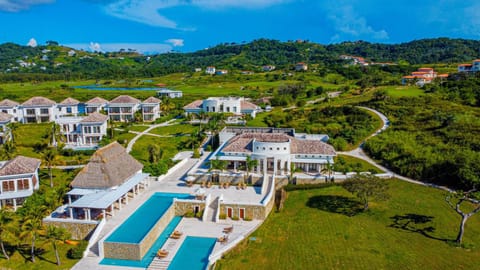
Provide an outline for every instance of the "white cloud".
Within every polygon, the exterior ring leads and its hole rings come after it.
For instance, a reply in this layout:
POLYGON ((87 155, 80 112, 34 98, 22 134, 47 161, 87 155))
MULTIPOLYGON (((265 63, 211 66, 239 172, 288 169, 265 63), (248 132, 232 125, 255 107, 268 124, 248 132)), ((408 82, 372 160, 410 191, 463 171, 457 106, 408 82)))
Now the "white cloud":
POLYGON ((166 42, 171 44, 175 47, 183 47, 184 45, 184 40, 182 39, 169 39, 164 42, 166 42))
POLYGON ((358 38, 367 37, 371 39, 378 40, 384 40, 389 38, 388 34, 384 29, 379 30, 375 30, 372 26, 369 25, 366 19, 355 12, 352 6, 346 5, 337 5, 337 6, 329 8, 328 13, 329 11, 328 19, 332 21, 335 29, 338 33, 331 37, 332 41, 339 41, 342 37, 351 38, 358 38))
POLYGON ((133 50, 142 53, 146 54, 153 53, 161 53, 168 52, 172 50, 172 46, 167 44, 159 43, 103 43, 101 44, 97 42, 91 42, 88 44, 84 43, 80 43, 64 44, 66 46, 81 50, 93 51, 110 52, 120 51, 121 49, 128 50, 133 50))
POLYGON ((27 9, 34 5, 51 3, 55 1, 56 0, 14 0, 16 1, 8 0, 0 0, 0 11, 14 12, 18 12, 18 11, 27 9))
POLYGON ((162 15, 160 10, 180 6, 191 6, 208 9, 237 8, 245 8, 249 9, 256 8, 262 8, 292 0, 117 0, 115 1, 106 1, 104 4, 104 9, 107 14, 118 18, 132 21, 157 27, 185 30, 193 30, 186 28, 179 28, 176 22, 162 15))
POLYGON ((90 42, 89 47, 90 50, 94 52, 101 52, 102 50, 101 45, 99 43, 95 42, 90 42))
POLYGON ((37 41, 33 38, 31 38, 27 44, 27 46, 33 47, 37 47, 37 41))

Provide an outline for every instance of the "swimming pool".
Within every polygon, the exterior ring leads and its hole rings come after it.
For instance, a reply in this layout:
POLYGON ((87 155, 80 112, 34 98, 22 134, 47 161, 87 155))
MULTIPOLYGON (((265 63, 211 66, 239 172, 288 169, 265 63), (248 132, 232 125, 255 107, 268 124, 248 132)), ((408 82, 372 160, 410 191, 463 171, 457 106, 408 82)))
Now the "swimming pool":
POLYGON ((140 243, 143 239, 165 212, 172 204, 174 198, 180 198, 184 199, 189 198, 193 198, 191 195, 178 193, 155 193, 124 222, 105 240, 105 242, 126 243, 140 243))
POLYGON ((182 244, 168 268, 170 270, 186 269, 193 270, 204 270, 208 265, 208 258, 213 249, 216 242, 216 238, 195 237, 187 236, 185 240, 182 244))
POLYGON ((183 217, 177 216, 172 219, 172 220, 167 226, 149 250, 141 260, 130 260, 116 259, 104 258, 99 264, 106 265, 112 265, 132 267, 147 268, 155 257, 158 250, 163 246, 175 229, 180 222, 183 217))

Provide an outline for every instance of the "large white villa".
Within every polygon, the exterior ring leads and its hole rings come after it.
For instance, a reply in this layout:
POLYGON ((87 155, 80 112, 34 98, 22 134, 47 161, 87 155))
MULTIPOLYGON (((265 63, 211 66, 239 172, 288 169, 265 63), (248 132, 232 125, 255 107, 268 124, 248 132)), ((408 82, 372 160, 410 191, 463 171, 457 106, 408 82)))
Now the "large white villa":
POLYGON ((33 194, 33 192, 39 188, 39 181, 38 170, 42 161, 38 159, 22 156, 18 156, 11 160, 0 162, 0 207, 11 207, 15 212, 19 206, 22 205, 25 199, 33 194))
POLYGON ((87 116, 68 116, 56 118, 55 121, 60 127, 60 131, 65 137, 65 142, 67 146, 74 147, 93 146, 97 146, 99 142, 107 133, 107 124, 108 116, 97 112, 93 112, 87 116))
POLYGON ((321 173, 324 168, 329 164, 333 164, 333 159, 336 153, 333 147, 324 142, 328 140, 328 135, 295 133, 294 128, 255 128, 233 127, 226 127, 219 133, 220 141, 220 146, 211 158, 212 159, 227 160, 229 169, 237 170, 242 167, 244 168, 246 160, 248 156, 252 159, 258 160, 258 164, 254 170, 259 174, 288 175, 293 170, 300 170, 306 173, 321 173))
POLYGON ((185 106, 184 105, 185 114, 198 114, 202 112, 211 113, 231 113, 235 115, 249 115, 254 118, 256 114, 260 109, 258 106, 246 100, 242 97, 211 97, 204 100, 197 100, 185 106))

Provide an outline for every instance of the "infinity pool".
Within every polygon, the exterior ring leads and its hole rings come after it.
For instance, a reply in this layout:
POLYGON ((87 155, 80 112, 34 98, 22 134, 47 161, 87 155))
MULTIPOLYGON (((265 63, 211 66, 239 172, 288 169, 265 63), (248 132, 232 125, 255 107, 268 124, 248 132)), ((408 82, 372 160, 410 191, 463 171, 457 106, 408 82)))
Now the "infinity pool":
POLYGON ((174 198, 183 198, 181 199, 193 198, 190 194, 170 193, 155 193, 125 221, 105 240, 105 242, 128 243, 140 243, 141 241, 163 215, 168 208, 172 205, 174 198))
POLYGON ((216 242, 216 238, 194 237, 187 236, 185 240, 182 244, 168 268, 168 270, 180 270, 184 269, 193 270, 204 270, 208 265, 208 258, 213 249, 216 242))

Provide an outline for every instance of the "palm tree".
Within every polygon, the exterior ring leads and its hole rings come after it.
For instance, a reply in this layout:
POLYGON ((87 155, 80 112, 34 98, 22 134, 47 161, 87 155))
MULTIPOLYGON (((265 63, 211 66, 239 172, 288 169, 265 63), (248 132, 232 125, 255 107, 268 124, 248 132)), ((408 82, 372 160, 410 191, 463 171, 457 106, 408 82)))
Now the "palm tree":
POLYGON ((327 160, 327 164, 326 165, 321 171, 321 173, 328 174, 328 179, 331 180, 331 175, 333 171, 333 164, 330 163, 330 160, 327 160))
POLYGON ((4 243, 5 239, 11 238, 15 238, 11 236, 15 235, 14 234, 14 230, 18 227, 14 224, 14 217, 13 212, 11 212, 5 209, 6 208, 1 208, 0 211, 0 246, 3 254, 6 259, 9 260, 10 258, 7 253, 5 249, 4 243))
POLYGON ((8 129, 9 128, 11 135, 11 142, 14 143, 15 143, 15 134, 17 129, 19 125, 17 122, 12 122, 8 124, 7 125, 8 129))
POLYGON ((28 214, 29 215, 25 216, 23 221, 21 225, 21 230, 20 237, 22 238, 26 238, 31 240, 31 261, 35 263, 35 248, 36 240, 43 230, 43 226, 41 217, 38 217, 38 215, 28 214))
POLYGON ((160 102, 160 107, 162 112, 165 112, 167 115, 170 110, 175 108, 175 105, 170 98, 166 97, 162 97, 161 104, 160 102))
POLYGON ((54 122, 55 123, 52 123, 51 129, 48 133, 47 131, 47 138, 49 142, 50 145, 55 147, 56 149, 60 140, 61 142, 61 137, 60 126, 54 122))
POLYGON ((245 165, 246 169, 246 173, 247 179, 248 179, 250 175, 250 171, 256 166, 258 165, 258 160, 250 158, 252 157, 247 155, 245 165))
POLYGON ((43 153, 42 158, 49 171, 50 183, 50 187, 53 187, 53 179, 52 168, 56 158, 57 154, 57 152, 53 149, 49 148, 51 149, 47 149, 46 152, 43 153))
POLYGON ((4 143, 1 149, 1 154, 2 158, 7 159, 5 160, 10 160, 13 156, 14 153, 16 149, 15 144, 11 141, 6 141, 8 142, 4 143))
POLYGON ((61 264, 58 252, 57 243, 62 243, 67 239, 70 237, 70 233, 64 228, 58 227, 51 225, 49 225, 46 229, 45 238, 48 243, 51 243, 54 249, 57 265, 61 264))

